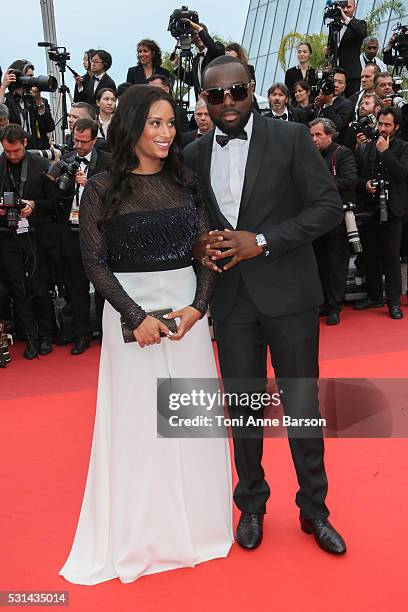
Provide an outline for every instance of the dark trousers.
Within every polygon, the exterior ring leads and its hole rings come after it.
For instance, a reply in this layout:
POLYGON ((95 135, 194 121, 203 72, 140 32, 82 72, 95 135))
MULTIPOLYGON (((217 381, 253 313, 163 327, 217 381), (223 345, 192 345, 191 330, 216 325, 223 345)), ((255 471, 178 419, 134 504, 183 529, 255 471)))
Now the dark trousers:
POLYGON ((400 258, 400 252, 403 223, 402 219, 392 217, 387 222, 382 224, 374 222, 365 224, 360 227, 359 231, 363 249, 366 272, 366 281, 368 298, 375 301, 382 301, 382 272, 385 276, 385 289, 388 306, 399 306, 402 289, 400 258))
MULTIPOLYGON (((316 380, 318 376, 318 341, 319 319, 317 309, 290 316, 273 318, 263 315, 253 303, 242 280, 233 310, 225 320, 216 321, 216 335, 222 376, 226 392, 243 391, 246 384, 251 392, 264 392, 266 382, 266 347, 270 349, 272 363, 279 386, 284 392, 282 397, 285 413, 293 417, 319 418, 316 380), (312 379, 307 386, 300 378, 312 379)), ((324 518, 329 515, 325 502, 327 491, 327 480, 324 465, 324 445, 320 428, 316 438, 288 437, 299 486, 296 502, 304 516, 311 518, 324 518)), ((251 437, 237 435, 233 427, 234 445, 234 458, 239 480, 234 493, 234 501, 241 511, 256 513, 265 513, 267 500, 270 492, 261 463, 263 450, 262 428, 252 430, 251 437)), ((232 404, 229 408, 231 418, 242 409, 232 404)))
POLYGON ((315 252, 321 281, 325 298, 325 305, 329 311, 340 312, 345 296, 347 275, 349 258, 349 248, 345 225, 344 222, 337 227, 313 242, 315 252))
POLYGON ((30 339, 40 336, 51 336, 53 329, 53 314, 52 303, 48 291, 47 267, 44 252, 38 244, 34 232, 18 235, 14 233, 0 232, 0 255, 5 283, 13 299, 15 315, 22 327, 23 333, 30 339))
MULTIPOLYGON (((63 271, 64 281, 69 291, 72 306, 75 331, 77 337, 82 336, 89 337, 91 332, 90 323, 90 284, 85 272, 81 256, 79 253, 77 256, 63 256, 63 271)), ((102 297, 99 293, 95 292, 95 304, 96 310, 97 328, 101 331, 102 314, 104 301, 102 297)))

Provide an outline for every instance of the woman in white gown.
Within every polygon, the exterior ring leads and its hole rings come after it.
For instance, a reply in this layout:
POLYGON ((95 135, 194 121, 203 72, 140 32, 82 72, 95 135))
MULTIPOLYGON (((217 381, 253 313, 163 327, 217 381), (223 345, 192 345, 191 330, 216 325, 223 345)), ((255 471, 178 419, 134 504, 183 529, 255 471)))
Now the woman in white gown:
POLYGON ((226 556, 233 542, 230 458, 227 438, 187 439, 164 439, 157 436, 157 378, 217 378, 217 373, 205 314, 214 284, 213 274, 201 266, 195 273, 190 263, 194 240, 209 228, 205 210, 180 159, 176 131, 174 102, 165 92, 150 86, 132 86, 123 96, 110 126, 109 137, 113 153, 110 170, 89 180, 81 200, 80 235, 84 264, 91 281, 106 300, 103 317, 103 334, 94 435, 86 488, 72 550, 60 574, 70 582, 89 585, 116 578, 126 583, 145 575, 182 567, 191 567, 203 561, 226 556), (172 308, 180 323, 176 334, 171 335, 164 323, 145 313, 172 308), (136 342, 125 344, 121 332, 121 317, 133 331, 136 342), (159 331, 166 333, 168 337, 160 338, 159 331))

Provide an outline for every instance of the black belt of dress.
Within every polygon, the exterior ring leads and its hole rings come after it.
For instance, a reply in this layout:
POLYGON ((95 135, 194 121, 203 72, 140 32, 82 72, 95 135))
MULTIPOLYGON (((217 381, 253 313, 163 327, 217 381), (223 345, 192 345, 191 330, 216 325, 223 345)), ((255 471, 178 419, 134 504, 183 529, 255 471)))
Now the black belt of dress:
POLYGON ((127 260, 111 263, 110 267, 112 271, 117 273, 124 272, 140 272, 163 271, 179 269, 191 266, 192 262, 191 257, 185 257, 180 259, 167 261, 147 262, 136 262, 131 260, 127 260))

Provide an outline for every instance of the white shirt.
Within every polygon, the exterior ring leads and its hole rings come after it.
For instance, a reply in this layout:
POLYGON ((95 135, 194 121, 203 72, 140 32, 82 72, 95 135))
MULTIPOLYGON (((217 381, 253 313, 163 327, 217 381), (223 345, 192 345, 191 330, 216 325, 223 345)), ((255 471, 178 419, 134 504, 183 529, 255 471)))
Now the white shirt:
MULTIPOLYGON (((76 185, 77 189, 72 203, 71 210, 69 221, 76 226, 79 222, 79 208, 81 199, 84 189, 84 185, 76 185)), ((89 164, 85 164, 84 162, 80 162, 80 170, 86 174, 87 174, 89 168, 89 164)), ((83 157, 90 162, 92 153, 92 151, 83 157)))
POLYGON ((380 59, 376 57, 375 56, 372 60, 368 60, 364 54, 363 52, 360 56, 360 61, 362 69, 366 67, 367 64, 373 63, 377 65, 380 69, 382 73, 387 71, 387 67, 385 63, 380 59))
POLYGON ((94 82, 94 92, 95 92, 98 86, 100 81, 105 74, 105 72, 102 73, 98 75, 94 75, 92 78, 94 82))
POLYGON ((224 216, 230 223, 235 230, 237 225, 249 148, 253 126, 253 116, 252 113, 244 129, 248 136, 248 140, 235 139, 230 141, 222 148, 216 141, 216 135, 223 135, 223 132, 217 127, 215 130, 212 152, 211 167, 211 184, 220 210, 224 216))

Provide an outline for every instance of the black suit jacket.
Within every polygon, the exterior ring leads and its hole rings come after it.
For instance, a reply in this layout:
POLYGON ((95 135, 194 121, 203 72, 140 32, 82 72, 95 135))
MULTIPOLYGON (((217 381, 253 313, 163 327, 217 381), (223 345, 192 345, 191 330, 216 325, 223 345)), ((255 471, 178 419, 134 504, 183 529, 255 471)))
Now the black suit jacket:
POLYGON ((96 89, 94 93, 94 79, 90 78, 85 83, 85 79, 83 84, 83 88, 81 92, 77 91, 76 96, 75 102, 80 102, 78 101, 86 102, 92 105, 96 106, 96 95, 99 90, 104 88, 108 88, 112 89, 116 92, 116 85, 112 78, 106 73, 105 73, 100 80, 96 89))
MULTIPOLYGON (((304 80, 302 72, 297 66, 293 66, 286 71, 285 76, 285 85, 289 88, 293 102, 295 102, 294 89, 295 83, 301 80, 304 80)), ((312 86, 317 83, 317 79, 313 68, 309 68, 306 75, 306 81, 312 86)))
POLYGON ((393 138, 390 145, 389 149, 383 153, 379 153, 376 148, 376 142, 369 143, 357 146, 355 150, 355 155, 358 167, 358 180, 359 212, 375 214, 378 202, 376 197, 368 193, 366 189, 366 182, 376 177, 376 170, 380 161, 388 175, 390 184, 388 204, 394 215, 399 218, 405 216, 408 212, 408 144, 400 138, 393 138))
MULTIPOLYGON (((221 320, 228 316, 235 302, 241 277, 258 309, 264 314, 272 317, 299 313, 318 306, 323 300, 312 241, 337 225, 344 216, 340 198, 321 155, 314 146, 305 126, 261 117, 254 112, 252 137, 250 143, 238 220, 237 229, 264 234, 268 242, 269 256, 262 255, 242 262, 230 270, 219 275, 212 305, 214 319, 221 320)), ((220 210, 211 185, 211 162, 214 130, 187 146, 184 152, 187 163, 197 174, 214 228, 233 229, 220 210)))
MULTIPOLYGON (((306 124, 311 120, 311 112, 310 107, 303 108, 299 107, 287 106, 288 122, 294 122, 306 124)), ((273 117, 272 111, 269 111, 263 114, 263 116, 268 118, 272 118, 274 120, 280 120, 273 117)))
MULTIPOLYGON (((367 25, 365 21, 357 19, 353 17, 347 26, 339 46, 338 52, 339 66, 347 71, 348 79, 359 79, 361 74, 361 64, 360 60, 361 46, 364 39, 367 35, 367 25)), ((332 42, 329 40, 329 47, 332 48, 332 42)))
POLYGON ((329 170, 333 177, 336 186, 341 196, 344 203, 349 202, 356 202, 355 190, 357 186, 357 166, 355 158, 353 154, 347 147, 333 142, 326 150, 322 152, 322 156, 329 170))
MULTIPOLYGON (((75 191, 75 186, 73 185, 71 190, 66 194, 58 193, 58 216, 60 229, 61 247, 61 252, 63 256, 78 256, 80 253, 79 238, 79 232, 72 230, 69 221, 70 212, 75 191)), ((108 169, 111 159, 111 155, 105 151, 99 150, 94 147, 91 156, 87 177, 90 178, 95 175, 108 169)), ((77 156, 76 150, 64 155, 61 159, 68 163, 72 162, 77 156)))
MULTIPOLYGON (((147 84, 144 70, 142 65, 136 65, 128 69, 126 80, 128 83, 135 84, 147 84)), ((170 72, 161 66, 153 68, 153 74, 160 74, 170 79, 170 72)))
MULTIPOLYGON (((215 58, 225 54, 225 48, 223 44, 215 41, 210 35, 207 30, 203 29, 199 34, 200 38, 207 48, 206 54, 202 62, 201 70, 201 74, 203 73, 206 66, 215 58)), ((187 85, 194 87, 195 95, 197 100, 201 89, 198 72, 199 70, 199 64, 200 58, 198 53, 193 59, 192 63, 191 72, 184 71, 180 66, 174 70, 178 78, 182 78, 187 85)))
MULTIPOLYGON (((48 133, 53 132, 55 128, 55 123, 52 117, 50 107, 48 102, 44 97, 43 100, 45 107, 45 111, 43 115, 39 114, 35 106, 29 110, 28 109, 30 129, 30 148, 41 149, 49 149, 49 142, 48 133)), ((9 92, 5 95, 4 102, 9 110, 9 121, 22 126, 21 115, 19 111, 19 106, 13 93, 9 92)))
POLYGON ((347 99, 342 96, 338 96, 333 100, 333 104, 324 108, 315 110, 313 114, 314 118, 323 117, 330 119, 334 122, 339 133, 338 137, 336 138, 336 142, 343 144, 343 139, 348 126, 352 118, 354 109, 352 103, 347 99))

